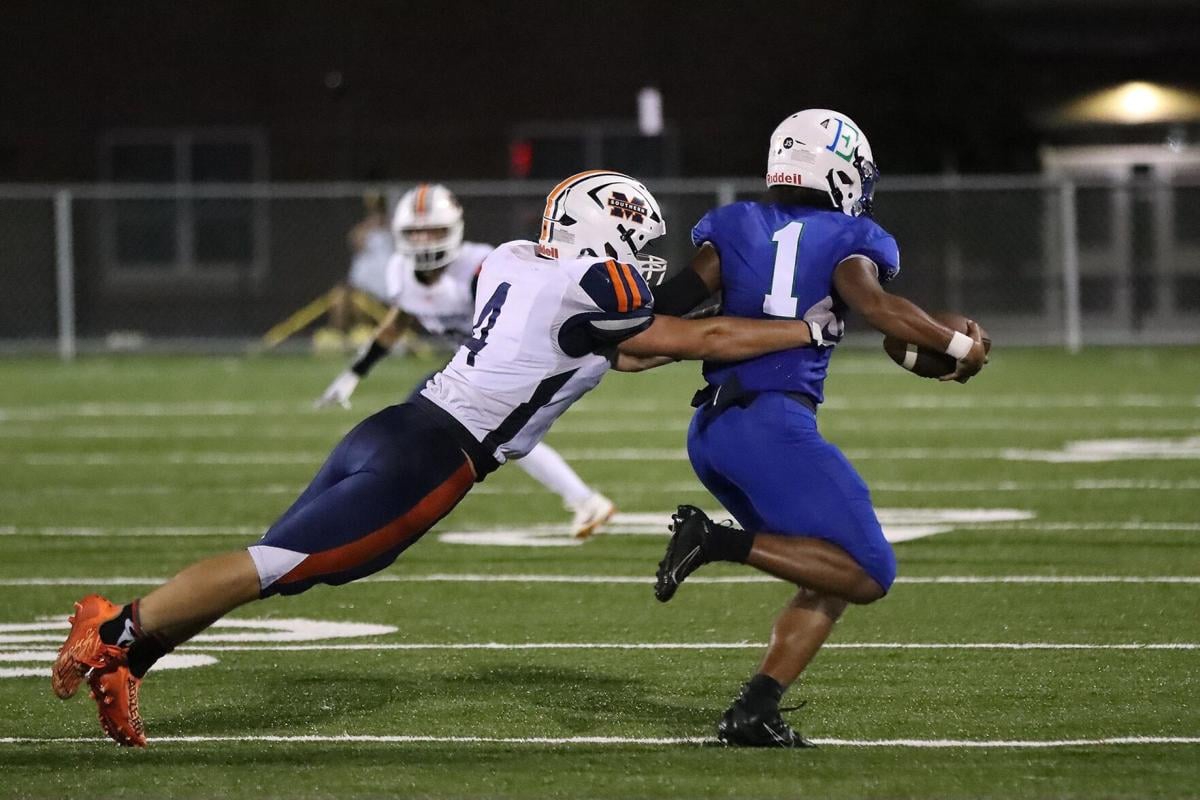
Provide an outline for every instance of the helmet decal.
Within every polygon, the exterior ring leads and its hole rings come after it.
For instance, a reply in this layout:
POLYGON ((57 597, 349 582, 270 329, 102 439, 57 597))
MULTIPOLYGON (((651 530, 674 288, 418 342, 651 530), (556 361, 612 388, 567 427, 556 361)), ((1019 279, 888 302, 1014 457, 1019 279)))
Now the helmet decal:
POLYGON ((860 134, 854 126, 840 117, 834 117, 823 122, 823 127, 828 128, 830 122, 834 121, 838 124, 833 136, 833 140, 825 148, 845 161, 850 162, 856 151, 860 134))
POLYGON ((614 190, 608 199, 607 203, 611 210, 611 215, 620 219, 627 219, 639 224, 643 222, 647 211, 646 202, 636 195, 631 198, 622 193, 614 190))

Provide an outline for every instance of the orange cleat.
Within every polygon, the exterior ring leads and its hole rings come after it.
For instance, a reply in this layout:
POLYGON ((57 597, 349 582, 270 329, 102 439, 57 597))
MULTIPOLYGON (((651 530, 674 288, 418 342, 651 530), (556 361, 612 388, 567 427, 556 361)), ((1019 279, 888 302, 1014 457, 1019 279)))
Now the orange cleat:
POLYGON ((86 672, 90 669, 103 669, 125 662, 125 648, 104 644, 99 637, 99 625, 120 613, 121 608, 100 595, 89 595, 75 603, 75 613, 67 619, 71 624, 71 630, 60 650, 52 670, 51 681, 54 694, 62 699, 70 698, 76 691, 86 672))
POLYGON ((134 677, 126 665, 119 664, 103 669, 93 669, 87 677, 91 692, 91 696, 97 704, 100 723, 108 736, 123 747, 146 747, 147 743, 139 707, 140 678, 134 677))

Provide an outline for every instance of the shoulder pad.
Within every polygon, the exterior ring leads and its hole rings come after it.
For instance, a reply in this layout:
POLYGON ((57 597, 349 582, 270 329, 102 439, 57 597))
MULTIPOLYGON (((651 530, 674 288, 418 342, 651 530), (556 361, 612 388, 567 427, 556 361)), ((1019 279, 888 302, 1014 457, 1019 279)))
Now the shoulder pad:
POLYGON ((611 313, 628 313, 652 305, 653 300, 651 291, 638 271, 629 265, 611 259, 606 261, 593 264, 585 271, 578 284, 600 310, 611 313))

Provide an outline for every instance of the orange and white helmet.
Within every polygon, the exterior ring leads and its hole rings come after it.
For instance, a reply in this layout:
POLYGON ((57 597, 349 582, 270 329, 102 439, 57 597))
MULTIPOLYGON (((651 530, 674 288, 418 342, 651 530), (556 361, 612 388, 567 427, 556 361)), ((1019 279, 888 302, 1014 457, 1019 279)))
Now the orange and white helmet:
POLYGON ((829 196, 833 206, 850 216, 870 215, 874 189, 879 174, 874 162, 870 144, 859 126, 845 114, 827 109, 806 109, 790 116, 779 124, 771 136, 766 178, 767 187, 776 185, 793 186, 824 192, 829 196))
POLYGON ((666 225, 658 202, 641 181, 623 173, 601 170, 592 170, 575 174, 560 183, 547 195, 538 246, 538 253, 551 258, 606 257, 636 266, 650 285, 658 284, 665 274, 666 263, 663 259, 642 253, 646 244, 666 234, 666 225))
POLYGON ((405 193, 398 202, 393 216, 392 227, 397 252, 413 257, 415 271, 427 271, 441 268, 452 262, 459 254, 463 239, 463 211, 455 195, 442 185, 423 183, 405 193))

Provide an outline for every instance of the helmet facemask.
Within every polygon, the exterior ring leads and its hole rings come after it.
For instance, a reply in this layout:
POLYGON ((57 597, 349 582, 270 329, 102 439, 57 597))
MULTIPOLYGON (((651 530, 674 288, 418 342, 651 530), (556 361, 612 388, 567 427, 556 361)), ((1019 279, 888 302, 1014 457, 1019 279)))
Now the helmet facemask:
POLYGON ((414 226, 399 228, 394 231, 397 252, 410 256, 413 260, 414 269, 418 272, 439 269, 454 261, 460 252, 463 238, 463 222, 447 226, 414 226))

